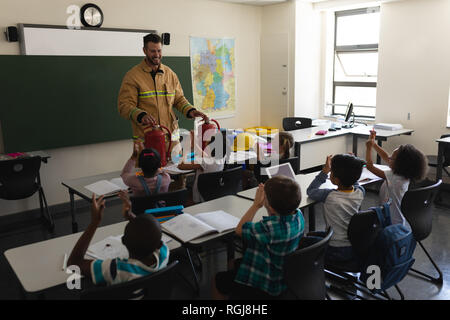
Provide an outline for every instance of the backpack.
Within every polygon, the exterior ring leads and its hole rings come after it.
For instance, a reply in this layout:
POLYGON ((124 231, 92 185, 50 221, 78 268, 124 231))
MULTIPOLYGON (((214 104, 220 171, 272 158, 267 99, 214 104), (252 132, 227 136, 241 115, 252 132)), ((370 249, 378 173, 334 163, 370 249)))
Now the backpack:
POLYGON ((405 277, 415 260, 413 254, 416 246, 416 242, 413 236, 412 231, 408 228, 400 224, 392 225, 391 220, 390 212, 388 204, 383 204, 383 210, 378 207, 369 208, 376 212, 380 225, 381 229, 378 233, 374 242, 370 248, 361 273, 361 280, 365 282, 370 275, 366 271, 368 266, 375 265, 379 266, 381 273, 381 288, 374 290, 379 292, 385 290, 401 281, 405 277))

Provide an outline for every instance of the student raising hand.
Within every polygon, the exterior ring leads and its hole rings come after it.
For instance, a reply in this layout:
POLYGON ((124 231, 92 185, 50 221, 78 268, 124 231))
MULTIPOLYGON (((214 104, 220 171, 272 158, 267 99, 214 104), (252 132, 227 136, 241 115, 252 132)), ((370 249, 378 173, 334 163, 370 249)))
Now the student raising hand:
POLYGON ((104 210, 105 208, 105 204, 104 195, 100 196, 97 200, 96 198, 96 194, 94 192, 92 196, 91 215, 91 222, 97 224, 97 225, 101 222, 103 215, 104 210))
POLYGON ((142 142, 143 141, 134 141, 133 144, 133 151, 131 157, 132 160, 136 161, 141 151, 145 148, 142 142))
POLYGON ((326 161, 324 167, 323 166, 322 171, 326 174, 328 174, 331 170, 331 163, 332 155, 328 155, 326 159, 326 161))
POLYGON ((264 188, 264 184, 260 183, 257 189, 254 201, 254 206, 258 208, 260 208, 264 205, 265 195, 264 188))
POLYGON ((131 202, 128 195, 128 192, 124 190, 120 190, 122 191, 119 191, 118 196, 122 201, 122 213, 125 219, 129 220, 133 218, 135 218, 135 216, 131 211, 131 206, 132 208, 131 202))

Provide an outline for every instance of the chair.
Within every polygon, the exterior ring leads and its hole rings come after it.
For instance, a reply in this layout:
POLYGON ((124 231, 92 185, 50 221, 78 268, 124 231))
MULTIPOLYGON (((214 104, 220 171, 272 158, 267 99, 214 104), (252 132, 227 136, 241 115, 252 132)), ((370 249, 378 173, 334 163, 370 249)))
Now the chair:
POLYGON ((433 201, 439 190, 442 180, 435 182, 427 180, 424 186, 409 190, 405 194, 402 200, 401 207, 401 211, 410 225, 415 239, 421 247, 440 276, 436 278, 412 268, 410 270, 425 277, 431 281, 439 284, 443 284, 443 277, 442 272, 432 258, 421 242, 429 236, 432 230, 432 212, 431 208, 433 201))
POLYGON ((25 199, 33 195, 38 191, 41 215, 41 216, 46 222, 50 231, 54 231, 54 223, 53 218, 49 210, 43 189, 41 185, 39 172, 41 164, 41 156, 35 156, 33 157, 19 158, 17 159, 0 161, 0 199, 11 200, 25 199))
POLYGON ((315 300, 324 300, 326 297, 326 291, 324 267, 324 260, 329 241, 333 233, 332 229, 328 228, 326 237, 315 243, 302 248, 299 247, 296 251, 286 256, 284 264, 284 278, 288 288, 282 295, 281 299, 315 300))
POLYGON ((161 193, 155 195, 138 197, 131 196, 130 200, 132 204, 132 212, 137 215, 142 214, 146 211, 144 210, 155 208, 157 204, 157 202, 161 201, 165 201, 165 206, 185 205, 188 193, 187 188, 169 192, 161 193))
MULTIPOLYGON (((443 171, 450 177, 450 172, 445 168, 450 166, 450 144, 445 144, 443 155, 444 157, 442 166, 443 171)), ((437 161, 438 163, 437 155, 427 155, 428 165, 432 167, 437 167, 437 161)), ((440 136, 441 139, 448 137, 450 137, 450 134, 445 134, 440 136)))
MULTIPOLYGON (((355 288, 371 296, 376 299, 380 298, 393 300, 385 290, 379 293, 367 288, 366 284, 361 281, 358 276, 352 275, 367 271, 362 269, 361 262, 366 260, 370 248, 376 240, 379 233, 382 229, 375 211, 371 210, 366 210, 353 215, 348 226, 348 237, 355 253, 359 261, 346 262, 342 263, 333 262, 333 264, 329 263, 325 265, 325 269, 328 276, 345 284, 353 284, 355 288)), ((364 298, 355 293, 331 284, 330 288, 345 294, 362 299, 364 298)), ((399 294, 401 300, 404 300, 404 296, 397 284, 394 286, 399 294)), ((391 200, 388 203, 390 206, 391 200)))
MULTIPOLYGON (((254 170, 253 168, 254 175, 257 181, 263 183, 267 180, 268 180, 268 176, 266 175, 261 175, 261 168, 270 167, 270 163, 265 165, 258 161, 258 163, 254 165, 254 170)), ((279 164, 287 163, 291 163, 290 164, 295 174, 299 174, 299 157, 290 157, 292 158, 285 159, 281 159, 279 160, 279 164)))
POLYGON ((178 264, 178 260, 175 260, 163 269, 149 275, 145 276, 126 282, 114 285, 89 288, 81 292, 80 298, 83 300, 126 300, 135 299, 143 296, 144 299, 149 300, 169 300, 171 297, 174 280, 174 272, 178 264))
POLYGON ((297 117, 285 117, 282 124, 285 131, 288 131, 300 129, 312 127, 312 120, 311 118, 297 117))
POLYGON ((235 167, 237 168, 228 169, 221 171, 207 173, 203 173, 198 176, 198 189, 200 194, 205 201, 207 201, 222 197, 228 195, 233 195, 241 190, 242 172, 242 167, 235 167))

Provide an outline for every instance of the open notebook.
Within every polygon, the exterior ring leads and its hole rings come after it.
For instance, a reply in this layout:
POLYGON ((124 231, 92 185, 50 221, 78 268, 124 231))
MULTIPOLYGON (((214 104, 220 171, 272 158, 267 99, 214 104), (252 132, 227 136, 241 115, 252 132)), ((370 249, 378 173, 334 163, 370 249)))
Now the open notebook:
POLYGON ((195 216, 188 213, 181 214, 161 225, 163 230, 174 236, 180 240, 186 242, 211 233, 219 233, 232 230, 238 225, 239 219, 221 210, 217 211, 196 214, 195 216))
POLYGON ((120 191, 121 190, 128 190, 128 186, 124 183, 121 177, 120 177, 109 180, 101 180, 91 184, 88 185, 84 187, 97 195, 111 195, 116 193, 120 191))

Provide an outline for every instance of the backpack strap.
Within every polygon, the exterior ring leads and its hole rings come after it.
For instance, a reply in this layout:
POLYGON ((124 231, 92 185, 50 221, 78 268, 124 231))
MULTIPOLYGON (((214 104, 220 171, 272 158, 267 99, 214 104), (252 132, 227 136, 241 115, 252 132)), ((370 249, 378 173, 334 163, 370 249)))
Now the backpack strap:
POLYGON ((392 224, 391 219, 389 205, 386 203, 383 204, 383 209, 382 209, 379 207, 374 207, 370 208, 370 209, 375 211, 377 215, 379 221, 382 227, 384 228, 392 224))
POLYGON ((154 194, 158 194, 159 193, 162 181, 162 177, 161 174, 158 174, 157 178, 156 187, 154 193, 154 194))
POLYGON ((152 195, 150 190, 147 185, 143 176, 138 176, 138 178, 140 182, 144 189, 147 196, 151 196, 152 195))

